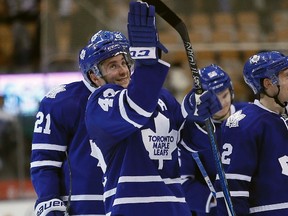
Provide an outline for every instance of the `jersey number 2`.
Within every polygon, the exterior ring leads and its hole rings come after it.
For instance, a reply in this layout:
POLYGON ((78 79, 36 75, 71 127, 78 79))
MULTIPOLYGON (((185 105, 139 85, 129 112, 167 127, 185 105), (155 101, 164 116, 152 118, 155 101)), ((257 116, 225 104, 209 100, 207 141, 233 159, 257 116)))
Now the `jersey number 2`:
POLYGON ((278 159, 278 160, 281 166, 282 170, 282 174, 288 176, 288 156, 286 155, 283 156, 278 159))

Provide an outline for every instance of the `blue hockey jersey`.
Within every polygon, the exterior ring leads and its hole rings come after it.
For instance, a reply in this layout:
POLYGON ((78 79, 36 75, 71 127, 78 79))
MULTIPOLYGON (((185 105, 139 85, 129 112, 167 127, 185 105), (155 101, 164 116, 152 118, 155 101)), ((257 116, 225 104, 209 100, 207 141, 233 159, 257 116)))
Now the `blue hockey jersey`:
POLYGON ((87 100, 92 90, 88 83, 80 81, 64 85, 61 85, 48 93, 41 102, 36 118, 32 143, 31 168, 31 179, 38 197, 36 204, 55 198, 61 199, 67 204, 70 189, 71 191, 71 200, 70 215, 104 215, 103 191, 102 178, 103 174, 97 160, 90 155, 91 149, 86 128, 84 119, 87 100), (65 152, 68 153, 69 164, 65 152))
MULTIPOLYGON (((275 216, 281 216, 288 215, 288 130, 287 119, 278 114, 269 110, 261 105, 259 101, 255 100, 254 104, 250 104, 245 107, 228 118, 222 129, 223 133, 222 162, 226 171, 226 175, 236 215, 275 216)), ((220 187, 220 183, 216 178, 215 186, 217 193, 219 215, 227 215, 223 197, 220 187)))
POLYGON ((108 84, 96 90, 89 99, 86 112, 86 123, 89 134, 95 145, 91 152, 98 158, 104 173, 104 194, 106 214, 113 216, 148 216, 157 216, 161 215, 170 216, 191 216, 189 211, 181 185, 177 146, 179 139, 179 130, 184 120, 180 109, 180 105, 172 95, 162 87, 169 67, 162 62, 155 65, 136 67, 135 71, 132 76, 128 89, 124 89, 120 86, 108 84))
MULTIPOLYGON (((181 177, 183 181, 183 187, 186 195, 186 199, 190 207, 191 211, 199 213, 196 215, 206 215, 210 210, 209 206, 212 199, 211 191, 205 182, 210 180, 214 189, 213 185, 216 178, 217 171, 213 155, 209 138, 205 129, 204 129, 198 124, 192 121, 188 119, 183 130, 183 141, 182 139, 183 146, 179 149, 181 149, 181 177), (206 174, 207 174, 206 181, 205 180, 201 171, 192 156, 192 153, 197 154, 206 174)), ((220 145, 221 141, 221 127, 222 121, 213 121, 215 128, 215 133, 217 140, 217 144, 220 145)), ((230 112, 232 114, 244 107, 248 103, 238 103, 231 104, 230 112)), ((209 215, 215 215, 213 212, 209 215)))

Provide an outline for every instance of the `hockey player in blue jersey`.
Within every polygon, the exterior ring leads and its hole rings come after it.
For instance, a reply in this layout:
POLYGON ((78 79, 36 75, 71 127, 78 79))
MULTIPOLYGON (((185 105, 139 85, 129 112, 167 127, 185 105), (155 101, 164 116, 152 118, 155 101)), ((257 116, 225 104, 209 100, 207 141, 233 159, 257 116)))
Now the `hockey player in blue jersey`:
MULTIPOLYGON (((159 50, 166 50, 160 43, 158 38, 155 20, 155 8, 141 2, 131 2, 128 17, 128 31, 131 55, 135 60, 135 68, 128 86, 126 80, 131 77, 125 60, 128 52, 120 46, 106 46, 104 41, 92 47, 95 56, 94 61, 83 53, 83 61, 87 60, 88 67, 93 65, 99 76, 108 83, 100 87, 89 98, 86 111, 86 127, 91 138, 92 154, 98 159, 103 171, 104 196, 106 215, 115 216, 157 216, 161 215, 170 216, 190 216, 191 214, 185 199, 180 180, 180 172, 177 149, 180 138, 180 128, 184 121, 181 111, 180 105, 168 91, 162 88, 170 65, 159 58, 159 50), (108 50, 114 50, 114 55, 105 55, 108 50)), ((207 92, 205 101, 215 103, 217 96, 207 92)), ((204 112, 215 112, 220 109, 211 111, 209 106, 204 112)))
MULTIPOLYGON (((187 122, 183 130, 183 147, 181 147, 181 176, 183 180, 183 187, 186 195, 186 199, 193 214, 198 216, 203 215, 216 215, 216 203, 215 190, 213 185, 216 178, 217 173, 212 151, 210 150, 209 138, 204 127, 205 126, 204 122, 187 121, 187 122), (186 136, 185 133, 190 133, 194 136, 186 136)), ((222 122, 237 110, 241 109, 246 103, 243 102, 233 103, 234 95, 233 85, 229 76, 222 68, 214 64, 212 64, 199 70, 203 90, 211 90, 215 92, 222 106, 222 109, 213 115, 212 118, 215 128, 215 132, 218 143, 220 143, 221 127, 222 122)))
MULTIPOLYGON (((229 117, 223 124, 222 133, 223 143, 222 152, 222 162, 224 165, 234 208, 235 212, 237 216, 251 215, 260 216, 279 216, 288 215, 288 153, 288 135, 287 112, 286 108, 288 99, 288 57, 281 53, 276 51, 270 51, 256 54, 250 57, 244 65, 243 74, 245 82, 248 84, 255 94, 256 98, 253 104, 249 104, 229 117)), ((225 204, 223 198, 223 194, 220 188, 218 179, 216 179, 215 186, 217 193, 217 207, 219 215, 223 216, 227 215, 225 204)))
MULTIPOLYGON (((79 58, 80 68, 84 77, 84 81, 75 82, 59 86, 48 93, 41 102, 36 118, 32 143, 31 170, 31 178, 38 197, 35 207, 35 215, 40 216, 63 216, 66 211, 71 215, 105 215, 103 198, 102 171, 96 159, 90 155, 91 149, 85 125, 84 119, 87 100, 92 91, 97 87, 105 83, 99 80, 92 70, 86 68, 81 59, 82 53, 79 58)), ((121 32, 99 31, 92 37, 90 43, 86 46, 91 47, 95 41, 106 40, 107 44, 114 45, 115 43, 128 45, 125 37, 121 32)))

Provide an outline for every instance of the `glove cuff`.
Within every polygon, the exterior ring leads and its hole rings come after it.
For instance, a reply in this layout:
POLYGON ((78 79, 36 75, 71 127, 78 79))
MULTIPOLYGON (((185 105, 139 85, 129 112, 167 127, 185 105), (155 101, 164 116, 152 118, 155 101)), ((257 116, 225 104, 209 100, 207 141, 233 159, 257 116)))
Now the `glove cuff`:
POLYGON ((129 49, 131 57, 136 60, 137 59, 157 59, 156 51, 156 47, 130 47, 129 49))
POLYGON ((61 211, 65 212, 66 210, 66 208, 62 200, 56 198, 43 202, 40 203, 36 206, 35 211, 35 215, 40 216, 44 216, 48 214, 49 212, 54 211, 61 211))

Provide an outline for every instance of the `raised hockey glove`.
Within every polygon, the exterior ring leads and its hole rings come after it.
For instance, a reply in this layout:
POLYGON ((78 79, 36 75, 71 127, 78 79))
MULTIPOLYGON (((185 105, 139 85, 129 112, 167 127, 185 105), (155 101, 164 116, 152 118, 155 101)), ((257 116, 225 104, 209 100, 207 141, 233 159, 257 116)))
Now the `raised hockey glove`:
POLYGON ((133 59, 138 60, 139 64, 150 65, 155 64, 159 59, 161 54, 161 50, 166 53, 169 51, 160 43, 157 31, 155 19, 155 7, 146 3, 142 2, 130 2, 130 7, 128 15, 128 35, 130 43, 130 53, 133 59))
POLYGON ((189 117, 189 119, 194 121, 197 122, 203 122, 207 119, 213 116, 214 114, 222 109, 222 106, 219 100, 216 95, 213 91, 205 91, 201 94, 195 94, 195 92, 192 92, 190 96, 188 97, 189 103, 187 103, 191 106, 188 106, 190 110, 187 110, 189 117))
POLYGON ((62 216, 66 215, 66 208, 62 200, 55 198, 50 200, 49 200, 38 203, 35 208, 35 215, 38 216, 62 216))

